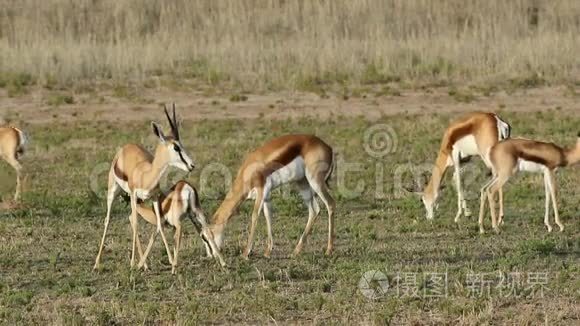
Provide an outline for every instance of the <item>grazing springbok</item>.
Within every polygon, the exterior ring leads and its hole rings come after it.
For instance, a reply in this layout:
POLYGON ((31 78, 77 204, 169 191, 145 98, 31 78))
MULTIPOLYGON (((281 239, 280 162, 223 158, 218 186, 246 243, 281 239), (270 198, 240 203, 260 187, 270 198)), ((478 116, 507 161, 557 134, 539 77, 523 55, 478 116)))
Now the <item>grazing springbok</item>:
POLYGON ((13 127, 0 127, 0 157, 2 158, 16 170, 16 188, 14 196, 14 202, 19 200, 22 188, 22 183, 21 179, 22 169, 19 159, 24 152, 27 141, 26 135, 20 129, 13 127))
POLYGON ((175 105, 173 105, 173 120, 165 107, 165 114, 171 127, 172 136, 166 136, 157 123, 152 122, 153 133, 159 138, 159 142, 153 155, 138 144, 129 144, 122 147, 114 157, 109 173, 108 181, 107 208, 103 234, 95 262, 94 269, 98 268, 110 219, 111 208, 113 201, 121 190, 130 195, 131 213, 129 218, 132 229, 132 242, 131 267, 134 266, 136 245, 141 257, 143 257, 138 231, 138 200, 152 199, 156 218, 157 232, 160 232, 166 248, 170 264, 174 264, 162 227, 159 205, 159 198, 160 194, 159 181, 166 174, 168 167, 173 166, 187 172, 193 171, 194 167, 192 160, 187 154, 180 141, 178 125, 175 112, 175 105))
POLYGON ((484 233, 483 220, 485 209, 485 196, 489 203, 493 230, 499 233, 499 225, 503 223, 503 197, 499 197, 500 213, 499 220, 496 219, 495 204, 495 192, 501 192, 504 185, 509 179, 519 171, 524 171, 536 173, 543 173, 544 177, 545 199, 545 210, 544 223, 550 233, 552 229, 549 220, 550 201, 552 204, 555 220, 561 231, 565 229, 559 218, 556 194, 557 186, 555 175, 556 168, 570 166, 580 162, 580 134, 579 132, 575 146, 565 149, 557 145, 550 143, 518 138, 505 140, 492 147, 488 155, 492 168, 493 177, 481 190, 481 196, 479 220, 480 233, 484 233))
MULTIPOLYGON (((214 256, 224 268, 226 265, 217 247, 212 239, 207 227, 207 221, 200 204, 197 190, 184 180, 178 182, 172 187, 167 195, 161 196, 160 201, 160 210, 163 221, 174 227, 174 242, 172 274, 175 274, 177 265, 182 233, 181 224, 181 220, 187 216, 192 222, 204 242, 206 248, 206 252, 208 257, 214 256)), ((157 218, 153 208, 148 206, 143 203, 139 203, 137 207, 138 214, 151 224, 157 225, 157 218)), ((144 266, 148 255, 152 246, 156 232, 151 235, 148 246, 138 266, 140 268, 144 266)))
POLYGON ((470 216, 471 212, 468 208, 463 194, 461 178, 461 162, 473 156, 480 155, 487 167, 491 167, 486 155, 491 147, 504 139, 509 138, 511 131, 510 125, 495 114, 487 112, 472 112, 452 122, 445 131, 430 180, 421 194, 423 203, 425 207, 427 219, 433 219, 434 213, 434 208, 438 198, 440 185, 448 167, 454 166, 454 176, 457 193, 457 211, 454 222, 458 222, 461 215, 470 216))
POLYGON ((265 215, 268 237, 268 244, 263 256, 269 257, 273 248, 272 223, 272 207, 270 201, 270 195, 272 190, 286 183, 295 183, 298 187, 309 212, 308 220, 304 231, 293 253, 294 257, 299 254, 319 214, 320 210, 315 194, 322 200, 328 210, 328 242, 326 251, 327 255, 332 253, 334 244, 334 221, 335 201, 330 195, 327 183, 333 169, 333 153, 332 148, 316 136, 310 135, 286 135, 272 140, 247 155, 226 197, 213 216, 212 224, 210 224, 217 247, 221 248, 223 242, 224 228, 239 206, 246 199, 255 199, 246 247, 242 256, 247 259, 252 249, 256 224, 262 209, 265 215))

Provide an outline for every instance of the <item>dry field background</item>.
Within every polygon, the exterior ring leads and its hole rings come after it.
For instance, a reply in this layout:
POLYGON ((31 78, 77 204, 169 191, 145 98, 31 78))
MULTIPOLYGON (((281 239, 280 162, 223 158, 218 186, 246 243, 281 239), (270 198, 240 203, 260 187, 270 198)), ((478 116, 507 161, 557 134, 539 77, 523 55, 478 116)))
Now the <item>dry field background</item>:
POLYGON ((4 84, 34 83, 48 88, 78 86, 81 81, 92 83, 131 83, 151 87, 162 83, 182 85, 186 79, 205 84, 236 87, 245 91, 292 89, 315 90, 322 87, 398 82, 407 85, 463 83, 494 85, 509 83, 525 86, 576 81, 579 72, 578 57, 580 50, 580 2, 573 0, 542 1, 524 0, 465 1, 461 0, 434 1, 420 0, 255 1, 155 0, 100 0, 3 0, 0 9, 0 73, 4 84))

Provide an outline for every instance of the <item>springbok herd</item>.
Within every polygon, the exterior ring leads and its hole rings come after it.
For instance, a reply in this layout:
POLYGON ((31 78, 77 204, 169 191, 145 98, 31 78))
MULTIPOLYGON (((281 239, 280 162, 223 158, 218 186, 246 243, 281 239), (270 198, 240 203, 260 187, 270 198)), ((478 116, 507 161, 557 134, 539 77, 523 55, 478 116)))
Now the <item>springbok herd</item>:
MULTIPOLYGON (((165 194, 160 188, 158 183, 171 166, 188 172, 194 170, 194 163, 182 144, 174 104, 171 113, 164 109, 171 129, 171 134, 165 134, 157 123, 152 122, 152 128, 159 141, 153 154, 136 144, 126 144, 113 157, 108 177, 107 208, 103 233, 93 269, 98 269, 110 219, 112 202, 122 190, 129 195, 131 206, 130 222, 132 229, 131 267, 135 266, 135 248, 139 255, 138 267, 147 269, 146 259, 158 234, 161 234, 172 269, 172 274, 176 273, 181 236, 181 221, 184 216, 190 217, 203 241, 208 257, 213 257, 223 266, 227 265, 220 253, 225 227, 244 199, 255 199, 247 244, 242 256, 247 259, 251 251, 258 218, 263 211, 266 221, 268 242, 264 255, 269 258, 273 247, 271 191, 287 182, 296 184, 308 209, 308 222, 293 252, 294 257, 299 254, 320 212, 317 196, 324 204, 328 213, 328 238, 326 254, 331 254, 334 247, 334 220, 335 202, 331 195, 327 184, 335 165, 332 147, 314 135, 286 135, 273 139, 246 156, 226 197, 208 223, 200 205, 199 197, 195 187, 183 180, 178 182, 165 194), (142 248, 138 230, 138 215, 158 228, 151 236, 144 252, 142 248), (175 228, 173 254, 164 233, 162 220, 175 228), (151 198, 152 207, 143 202, 151 198)), ((480 233, 484 232, 483 222, 486 200, 489 204, 492 227, 497 233, 504 217, 503 187, 510 177, 520 171, 543 173, 545 190, 545 212, 544 223, 548 231, 553 231, 549 221, 550 202, 560 231, 565 229, 559 218, 556 194, 557 185, 555 174, 557 168, 570 166, 580 162, 580 132, 574 146, 566 149, 552 143, 510 137, 511 126, 494 113, 475 111, 452 122, 445 131, 430 180, 421 194, 427 219, 433 219, 441 181, 448 167, 454 166, 454 181, 457 192, 457 223, 461 215, 470 216, 461 185, 460 163, 473 156, 479 156, 492 173, 492 177, 481 189, 479 220, 480 233), (495 195, 499 193, 499 219, 496 212, 495 195)), ((16 170, 16 188, 14 200, 18 202, 21 192, 22 167, 18 160, 24 152, 27 140, 24 132, 14 127, 2 127, 0 131, 0 156, 16 170)))

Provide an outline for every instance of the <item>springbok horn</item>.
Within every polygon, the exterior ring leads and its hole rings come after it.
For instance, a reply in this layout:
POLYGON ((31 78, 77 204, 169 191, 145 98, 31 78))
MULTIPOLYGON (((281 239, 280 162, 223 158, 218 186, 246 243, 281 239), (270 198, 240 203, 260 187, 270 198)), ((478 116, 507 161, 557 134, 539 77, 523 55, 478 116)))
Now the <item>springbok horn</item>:
POLYGON ((180 139, 179 136, 179 125, 178 121, 176 117, 175 103, 173 103, 173 119, 175 130, 175 137, 178 141, 180 139))
POLYGON ((167 109, 167 106, 164 106, 164 111, 170 125, 173 137, 177 140, 178 140, 178 136, 177 132, 176 127, 171 119, 167 109))

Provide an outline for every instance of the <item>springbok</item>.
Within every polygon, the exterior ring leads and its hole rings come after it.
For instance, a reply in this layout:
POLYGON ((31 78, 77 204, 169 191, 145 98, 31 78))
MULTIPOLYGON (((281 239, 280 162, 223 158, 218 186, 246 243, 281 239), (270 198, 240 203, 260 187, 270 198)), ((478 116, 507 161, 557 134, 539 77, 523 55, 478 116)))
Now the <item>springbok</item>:
MULTIPOLYGON (((174 245, 173 254, 174 264, 172 267, 172 274, 175 274, 177 265, 182 233, 181 224, 181 220, 186 216, 190 219, 204 242, 206 249, 207 257, 214 256, 224 268, 226 265, 207 228, 207 221, 200 204, 197 189, 185 181, 181 180, 172 187, 167 195, 162 195, 159 200, 161 204, 160 210, 163 221, 174 227, 174 245)), ((137 207, 138 214, 151 224, 157 225, 157 218, 153 208, 148 206, 143 203, 139 203, 137 207)), ((144 267, 148 255, 152 246, 156 232, 150 236, 151 237, 147 248, 139 263, 138 268, 144 267)))
POLYGON ((509 138, 511 131, 510 125, 494 113, 484 112, 472 112, 452 122, 445 131, 430 180, 421 194, 422 201, 425 207, 427 219, 433 219, 434 213, 434 208, 438 198, 440 185, 448 167, 454 166, 454 176, 457 193, 457 211, 454 222, 458 222, 461 215, 470 216, 471 212, 468 208, 463 193, 461 179, 461 162, 473 156, 478 155, 482 158, 487 167, 492 168, 486 156, 490 148, 501 140, 509 138))
POLYGON ((246 199, 255 199, 254 205, 246 248, 242 255, 247 260, 252 249, 255 230, 258 218, 263 209, 265 215, 268 237, 268 243, 264 253, 264 257, 269 257, 273 248, 272 221, 272 206, 270 202, 270 194, 272 190, 286 183, 296 183, 309 212, 308 220, 304 231, 293 253, 294 257, 299 254, 320 212, 320 208, 314 195, 319 196, 328 210, 328 240, 326 254, 331 254, 334 246, 334 221, 335 201, 330 195, 327 183, 333 169, 333 153, 332 148, 316 136, 310 135, 286 135, 272 140, 247 155, 226 197, 215 213, 210 226, 218 249, 222 246, 225 226, 241 203, 246 199))
POLYGON ((499 197, 500 213, 499 220, 496 219, 495 204, 495 192, 501 192, 504 185, 509 179, 519 171, 524 171, 536 173, 543 173, 544 177, 545 199, 545 210, 544 223, 550 233, 552 229, 549 219, 550 200, 552 204, 556 224, 557 224, 562 232, 564 227, 559 218, 556 194, 557 186, 555 175, 556 168, 565 167, 577 164, 580 160, 580 134, 579 132, 575 146, 565 149, 555 144, 519 138, 505 140, 492 147, 488 155, 492 168, 493 177, 481 190, 481 195, 479 221, 480 233, 484 233, 483 220, 485 209, 485 195, 488 199, 493 229, 499 233, 499 225, 503 223, 503 197, 499 197))
POLYGON ((4 159, 7 163, 13 167, 16 172, 16 188, 14 196, 14 202, 19 200, 22 188, 21 176, 22 172, 22 167, 19 161, 19 159, 24 152, 27 141, 27 138, 24 132, 17 128, 13 127, 0 127, 0 157, 4 159))
POLYGON ((152 128, 155 135, 159 138, 159 142, 153 155, 138 144, 129 144, 122 147, 114 157, 109 173, 108 181, 107 208, 103 234, 95 262, 94 269, 98 268, 110 219, 111 208, 113 201, 121 190, 130 195, 131 213, 129 219, 132 229, 132 242, 131 267, 134 266, 136 245, 141 257, 143 257, 138 231, 138 200, 152 199, 156 218, 157 232, 161 233, 170 264, 174 264, 162 227, 159 205, 159 198, 160 194, 159 183, 160 179, 167 173, 167 169, 171 166, 189 172, 195 168, 191 158, 187 154, 180 141, 178 121, 175 112, 175 104, 173 104, 173 120, 169 115, 167 108, 163 109, 171 127, 172 136, 166 136, 157 123, 152 122, 152 128))

